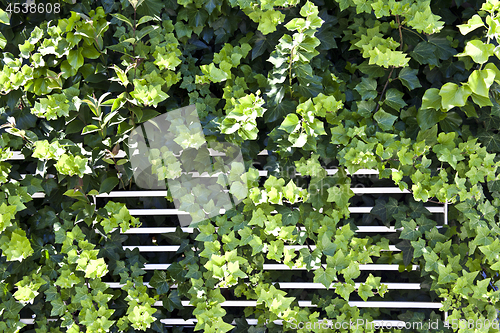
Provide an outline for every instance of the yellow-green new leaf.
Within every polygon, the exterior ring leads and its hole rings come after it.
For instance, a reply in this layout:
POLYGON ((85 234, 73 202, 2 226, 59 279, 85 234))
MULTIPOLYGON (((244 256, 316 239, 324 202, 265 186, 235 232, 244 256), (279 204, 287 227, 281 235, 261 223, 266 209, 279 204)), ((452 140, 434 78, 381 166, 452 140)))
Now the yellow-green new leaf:
POLYGON ((457 57, 470 56, 474 62, 481 64, 488 62, 489 57, 493 55, 494 53, 495 46, 491 44, 486 44, 480 40, 473 40, 467 42, 464 52, 460 54, 456 55, 457 57))
POLYGON ((484 23, 482 19, 479 15, 475 14, 473 17, 468 20, 467 24, 458 25, 458 27, 462 35, 466 35, 471 32, 477 29, 477 28, 484 27, 484 23))
POLYGON ((471 88, 465 85, 460 87, 456 84, 449 82, 441 87, 439 94, 441 97, 441 106, 444 111, 448 111, 454 107, 461 107, 465 106, 467 99, 472 93, 471 88))

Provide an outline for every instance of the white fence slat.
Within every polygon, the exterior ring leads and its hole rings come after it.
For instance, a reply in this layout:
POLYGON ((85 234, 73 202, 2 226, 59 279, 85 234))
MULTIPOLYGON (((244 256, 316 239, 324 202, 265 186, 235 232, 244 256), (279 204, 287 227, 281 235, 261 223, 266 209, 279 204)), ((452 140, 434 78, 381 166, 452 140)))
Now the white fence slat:
MULTIPOLYGON (((399 271, 399 264, 360 264, 358 268, 362 271, 371 271, 375 270, 386 271, 399 271)), ((306 267, 296 267, 294 266, 291 268, 285 264, 263 264, 263 270, 306 270, 306 267)), ((143 270, 166 270, 172 264, 145 264, 143 270)), ((412 270, 419 270, 419 265, 412 265, 412 270)), ((313 271, 318 268, 312 268, 313 271)))
MULTIPOLYGON (((424 308, 438 309, 442 307, 442 303, 432 302, 413 302, 391 301, 349 301, 349 306, 355 306, 359 308, 402 308, 407 309, 424 308)), ((219 304, 224 307, 254 307, 257 305, 257 301, 253 300, 240 300, 236 301, 225 301, 219 304)), ((303 300, 298 302, 299 307, 315 307, 318 305, 312 304, 312 301, 303 300)), ((181 302, 183 306, 192 306, 188 300, 182 301, 181 302)), ((160 301, 154 302, 154 306, 162 306, 164 302, 160 301)))
MULTIPOLYGON (((179 249, 180 245, 128 245, 123 247, 124 251, 126 249, 132 250, 135 248, 139 249, 140 252, 175 252, 179 249)), ((287 249, 293 249, 297 251, 303 248, 310 248, 315 251, 316 247, 317 246, 313 245, 309 246, 305 245, 285 245, 284 248, 287 249)), ((389 251, 397 252, 401 250, 394 245, 389 245, 389 251)), ((267 252, 267 248, 263 248, 263 252, 267 252)))
MULTIPOLYGON (((327 289, 324 285, 320 283, 306 282, 273 282, 272 285, 279 284, 279 288, 286 289, 327 289)), ((400 283, 382 282, 380 283, 386 285, 388 290, 420 290, 421 288, 420 283, 400 283)), ((115 289, 122 287, 126 285, 118 282, 105 282, 110 288, 115 289)), ((358 289, 363 283, 355 283, 355 288, 358 289)), ((152 288, 148 282, 142 283, 149 288, 152 288)), ((177 288, 177 285, 171 285, 170 288, 173 289, 177 288)), ((330 289, 335 289, 334 285, 333 283, 330 289)), ((221 287, 222 290, 226 288, 221 287)))

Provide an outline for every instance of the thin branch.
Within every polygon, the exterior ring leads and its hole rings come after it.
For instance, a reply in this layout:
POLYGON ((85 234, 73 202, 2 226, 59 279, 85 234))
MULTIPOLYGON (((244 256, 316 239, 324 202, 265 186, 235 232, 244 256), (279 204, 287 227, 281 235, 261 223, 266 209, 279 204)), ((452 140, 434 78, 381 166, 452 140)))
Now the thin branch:
POLYGON ((402 24, 401 26, 399 15, 396 15, 396 19, 398 26, 399 33, 400 39, 400 50, 403 51, 403 42, 402 29, 401 31, 402 24))
POLYGON ((388 85, 391 80, 391 77, 395 67, 393 66, 391 66, 391 70, 389 74, 388 78, 384 86, 378 101, 377 106, 374 113, 376 113, 380 107, 380 103, 383 96, 386 90, 388 85))
POLYGON ((401 29, 404 29, 415 34, 424 41, 426 41, 425 38, 424 38, 418 33, 410 29, 403 26, 401 26, 401 29))

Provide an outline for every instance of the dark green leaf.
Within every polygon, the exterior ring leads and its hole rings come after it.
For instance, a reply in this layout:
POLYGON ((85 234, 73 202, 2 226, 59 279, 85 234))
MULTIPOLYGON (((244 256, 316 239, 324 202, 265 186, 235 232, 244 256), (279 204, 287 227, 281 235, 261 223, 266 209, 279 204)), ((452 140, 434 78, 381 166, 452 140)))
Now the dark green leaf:
POLYGON ((119 182, 118 178, 114 177, 109 177, 104 180, 100 187, 99 193, 108 193, 116 187, 119 183, 119 182))
POLYGON ((490 132, 482 132, 478 134, 478 138, 481 143, 486 146, 487 150, 490 152, 500 152, 500 135, 490 132))
POLYGON ((418 70, 417 69, 413 69, 410 67, 404 67, 400 72, 398 77, 404 86, 408 88, 411 91, 417 88, 421 88, 421 85, 417 76, 418 72, 418 70))
POLYGON ((397 248, 401 250, 403 255, 403 262, 405 266, 409 266, 412 262, 414 250, 409 240, 403 240, 395 245, 396 247, 397 248))
POLYGON ((439 111, 432 109, 419 109, 418 113, 417 114, 417 120, 421 130, 426 130, 435 126, 438 122, 446 117, 446 114, 440 111, 439 111))
POLYGON ((422 41, 416 46, 412 52, 410 52, 410 56, 412 57, 421 64, 427 64, 435 66, 439 65, 438 64, 438 59, 435 53, 437 49, 435 45, 425 41, 422 41))
POLYGON ((167 275, 165 271, 163 271, 155 270, 153 275, 150 280, 150 285, 154 288, 155 288, 157 292, 159 295, 164 294, 165 294, 169 291, 170 287, 168 282, 167 281, 167 275))

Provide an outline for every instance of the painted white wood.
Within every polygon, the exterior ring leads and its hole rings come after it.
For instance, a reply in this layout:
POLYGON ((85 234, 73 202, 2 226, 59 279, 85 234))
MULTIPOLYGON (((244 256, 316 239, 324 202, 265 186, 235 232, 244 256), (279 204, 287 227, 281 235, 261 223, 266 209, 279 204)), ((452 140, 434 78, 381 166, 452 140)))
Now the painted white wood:
MULTIPOLYGON (((274 285, 279 284, 280 289, 327 289, 324 285, 320 283, 306 282, 275 282, 271 283, 274 285)), ((387 285, 387 290, 420 290, 421 288, 419 283, 387 283, 381 282, 381 284, 387 285)), ((123 287, 126 284, 121 284, 117 282, 107 282, 107 284, 110 288, 115 289, 123 287)), ((355 288, 358 289, 362 283, 355 283, 355 288)), ((152 288, 148 282, 142 283, 149 288, 152 288)), ((176 289, 178 285, 171 285, 170 288, 172 289, 176 289)), ((329 289, 335 289, 334 284, 329 289)), ((227 289, 222 287, 221 287, 221 289, 227 289)))
MULTIPOLYGON (((442 307, 442 303, 430 302, 409 302, 387 301, 349 301, 349 306, 355 306, 359 308, 401 308, 410 309, 421 308, 438 309, 442 307)), ((219 304, 224 307, 254 307, 257 305, 257 301, 251 300, 241 300, 237 301, 225 301, 219 304)), ((299 307, 315 307, 317 306, 310 301, 303 300, 298 302, 299 307)), ((183 306, 192 306, 189 301, 186 300, 181 302, 183 306)), ((162 306, 163 302, 158 300, 153 306, 162 306)))
MULTIPOLYGON (((136 248, 141 252, 175 252, 179 249, 180 245, 128 245, 123 247, 124 251, 126 249, 132 250, 136 248)), ((298 251, 303 248, 310 248, 306 245, 285 245, 284 248, 287 249, 293 249, 294 251, 298 251)), ((389 245, 389 251, 399 252, 400 250, 394 245, 389 245)), ((313 250, 316 250, 316 245, 312 245, 309 247, 313 250)), ((263 248, 263 252, 267 252, 267 248, 263 248)))
MULTIPOLYGON (((399 271, 399 264, 360 264, 358 268, 362 271, 399 271)), ((284 264, 263 264, 263 270, 306 270, 306 267, 300 267, 292 266, 292 268, 284 264)), ((145 264, 143 270, 166 270, 172 264, 145 264)), ((419 265, 412 265, 412 270, 419 270, 419 265)), ((318 268, 312 268, 313 271, 318 268)))

